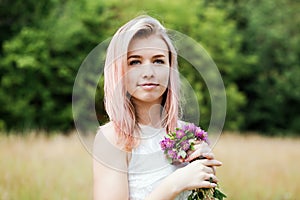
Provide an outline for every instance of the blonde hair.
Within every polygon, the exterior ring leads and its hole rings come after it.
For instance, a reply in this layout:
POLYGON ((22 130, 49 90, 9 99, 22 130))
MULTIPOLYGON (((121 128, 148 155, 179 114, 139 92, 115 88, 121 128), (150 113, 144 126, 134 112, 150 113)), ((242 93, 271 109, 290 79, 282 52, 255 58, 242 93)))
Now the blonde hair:
POLYGON ((168 131, 173 130, 177 124, 179 109, 179 77, 176 51, 168 35, 166 30, 159 21, 149 16, 144 15, 133 19, 118 29, 118 30, 114 35, 108 47, 106 57, 104 72, 104 96, 106 112, 113 123, 117 135, 118 143, 125 150, 130 151, 139 143, 139 131, 138 122, 135 109, 130 99, 124 86, 124 82, 123 77, 125 73, 125 67, 127 64, 127 53, 129 44, 132 39, 139 37, 147 37, 154 34, 159 36, 164 40, 168 47, 169 51, 169 61, 171 67, 168 87, 164 95, 162 105, 164 110, 164 114, 162 117, 162 126, 168 131))

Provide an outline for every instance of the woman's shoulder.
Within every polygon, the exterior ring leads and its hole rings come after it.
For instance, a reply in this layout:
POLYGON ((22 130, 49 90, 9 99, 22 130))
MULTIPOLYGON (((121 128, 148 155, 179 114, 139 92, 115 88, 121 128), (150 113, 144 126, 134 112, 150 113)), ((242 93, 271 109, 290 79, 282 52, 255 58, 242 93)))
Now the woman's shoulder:
POLYGON ((117 143, 115 130, 112 122, 110 122, 106 124, 99 127, 94 140, 93 152, 93 156, 95 159, 97 161, 103 165, 110 169, 113 169, 113 171, 126 172, 127 172, 128 169, 127 164, 127 154, 121 148, 117 143))
POLYGON ((111 121, 108 122, 100 126, 99 125, 99 129, 113 129, 114 127, 114 123, 111 121))
POLYGON ((100 126, 99 127, 97 131, 96 138, 103 137, 103 136, 112 144, 116 145, 117 143, 117 139, 115 129, 113 123, 114 122, 109 122, 105 124, 100 126))

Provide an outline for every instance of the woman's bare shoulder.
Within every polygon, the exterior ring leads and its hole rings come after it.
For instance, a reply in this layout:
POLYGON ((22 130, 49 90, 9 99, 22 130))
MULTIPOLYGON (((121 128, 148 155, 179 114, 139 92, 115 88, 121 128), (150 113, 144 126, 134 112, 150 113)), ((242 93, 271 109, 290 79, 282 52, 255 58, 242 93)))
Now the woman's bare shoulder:
POLYGON ((117 143, 117 139, 115 129, 113 123, 114 122, 109 122, 103 125, 99 126, 96 136, 96 138, 99 137, 103 137, 103 136, 112 144, 116 145, 117 143))
POLYGON ((94 142, 93 151, 93 155, 96 161, 97 161, 107 167, 123 173, 127 171, 127 156, 126 152, 122 149, 120 145, 117 141, 117 138, 115 130, 113 123, 112 124, 111 122, 104 125, 100 126, 97 132, 94 142))
POLYGON ((113 122, 109 121, 111 122, 108 122, 100 126, 99 125, 99 130, 112 131, 114 131, 114 126, 113 122))

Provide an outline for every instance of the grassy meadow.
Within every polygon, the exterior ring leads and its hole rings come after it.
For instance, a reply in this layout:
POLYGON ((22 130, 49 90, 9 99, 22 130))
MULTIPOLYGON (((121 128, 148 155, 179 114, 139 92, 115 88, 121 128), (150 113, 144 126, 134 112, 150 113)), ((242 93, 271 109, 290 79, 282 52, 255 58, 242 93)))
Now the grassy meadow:
MULTIPOLYGON (((80 142, 76 134, 69 136, 56 135, 48 137, 32 134, 25 136, 6 136, 2 134, 0 137, 0 169, 1 173, 0 180, 0 200, 77 200, 92 199, 92 164, 91 157, 80 142)), ((300 175, 299 171, 300 167, 300 138, 269 138, 255 135, 243 136, 237 134, 225 133, 221 137, 214 150, 216 157, 223 162, 223 166, 217 170, 217 174, 222 189, 228 196, 227 200, 296 200, 300 195, 300 175)))
POLYGON ((0 169, 2 175, 0 177, 0 200, 79 200, 92 199, 92 165, 91 158, 80 142, 76 134, 69 137, 58 135, 48 137, 31 135, 25 136, 0 136, 0 156, 1 160, 0 169))
POLYGON ((227 193, 230 200, 294 200, 299 199, 300 191, 300 159, 300 138, 269 138, 255 135, 245 136, 230 134, 223 134, 220 139, 214 150, 215 156, 223 162, 223 166, 217 170, 217 175, 220 180, 220 184, 223 190, 227 193))

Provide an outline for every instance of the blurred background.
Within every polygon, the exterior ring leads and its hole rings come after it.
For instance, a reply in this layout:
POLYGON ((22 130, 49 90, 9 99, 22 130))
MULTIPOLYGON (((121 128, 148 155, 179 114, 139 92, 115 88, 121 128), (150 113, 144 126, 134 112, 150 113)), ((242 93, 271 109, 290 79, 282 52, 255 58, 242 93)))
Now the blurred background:
MULTIPOLYGON (((205 48, 220 70, 226 88, 227 102, 227 114, 224 132, 216 148, 216 154, 226 165, 219 172, 222 187, 231 199, 295 199, 299 194, 300 177, 295 175, 299 169, 300 143, 300 29, 300 2, 291 0, 226 0, 196 0, 179 0, 175 1, 159 0, 146 1, 142 0, 113 0, 109 1, 99 0, 25 0, 0 0, 0 155, 1 160, 0 169, 5 174, 0 179, 0 199, 92 199, 92 185, 91 158, 82 147, 75 134, 72 112, 72 89, 78 69, 89 52, 101 42, 112 36, 121 25, 140 14, 148 14, 158 19, 166 28, 176 30, 194 39, 205 48), (65 176, 52 176, 62 172, 65 176)), ((181 72, 195 89, 201 111, 201 125, 206 129, 210 119, 210 98, 204 82, 193 71, 183 67, 181 72)), ((107 120, 103 106, 103 94, 102 87, 98 87, 96 99, 97 118, 101 124, 107 120)), ((189 64, 182 61, 181 66, 189 64)))

